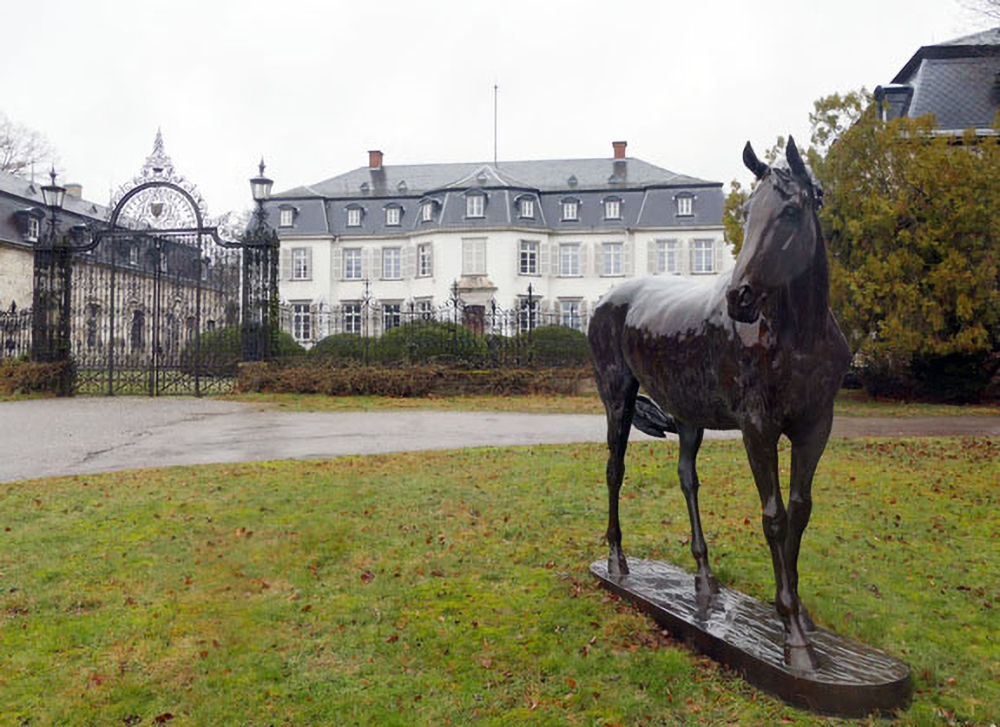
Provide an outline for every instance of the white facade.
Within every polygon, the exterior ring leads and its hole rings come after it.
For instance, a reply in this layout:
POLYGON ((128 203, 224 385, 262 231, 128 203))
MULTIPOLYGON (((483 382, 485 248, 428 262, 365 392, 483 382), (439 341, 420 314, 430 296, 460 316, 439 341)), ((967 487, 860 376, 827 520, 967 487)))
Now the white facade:
MULTIPOLYGON (((358 171, 327 181, 340 184, 332 194, 317 194, 317 185, 276 196, 271 207, 282 210, 270 218, 286 224, 278 227, 281 244, 280 297, 294 311, 291 333, 307 346, 331 334, 355 331, 339 312, 366 299, 376 305, 424 306, 435 310, 449 303, 456 285, 464 305, 516 309, 531 290, 541 314, 560 315, 560 322, 582 329, 599 298, 618 283, 629 278, 654 275, 716 276, 734 266, 731 247, 725 242, 721 217, 722 186, 684 178, 612 187, 584 189, 575 177, 560 189, 508 181, 492 166, 484 164, 471 184, 467 178, 452 186, 376 196, 358 171), (358 195, 344 195, 340 179, 361 179, 358 195), (579 206, 580 220, 573 209, 571 220, 563 211, 564 197, 579 206), (429 198, 435 201, 434 218, 425 215, 429 198), (314 211, 322 204, 322 217, 314 211)), ((371 167, 368 171, 417 177, 417 167, 371 167)), ((597 160, 581 160, 582 174, 597 160)), ((622 158, 615 163, 645 164, 622 158)), ((523 165, 568 164, 537 162, 523 165)))

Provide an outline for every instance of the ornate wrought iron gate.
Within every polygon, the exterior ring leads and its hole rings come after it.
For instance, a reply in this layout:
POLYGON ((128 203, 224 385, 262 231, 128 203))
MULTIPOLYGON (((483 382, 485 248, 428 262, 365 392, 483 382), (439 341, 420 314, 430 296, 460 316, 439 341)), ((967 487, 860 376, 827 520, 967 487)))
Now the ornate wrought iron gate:
POLYGON ((240 263, 239 250, 229 250, 193 235, 127 233, 114 235, 74 261, 71 305, 72 355, 76 365, 76 390, 82 393, 133 394, 199 394, 230 389, 241 355, 239 327, 240 263))
POLYGON ((277 329, 277 234, 268 227, 261 207, 252 231, 236 242, 223 240, 215 227, 205 225, 203 201, 194 186, 175 173, 159 134, 153 151, 139 175, 119 191, 107 225, 99 229, 74 227, 70 236, 59 236, 55 229, 36 249, 33 324, 33 357, 37 360, 73 360, 75 372, 72 388, 81 394, 204 394, 229 390, 234 383, 240 361, 268 359, 277 329))

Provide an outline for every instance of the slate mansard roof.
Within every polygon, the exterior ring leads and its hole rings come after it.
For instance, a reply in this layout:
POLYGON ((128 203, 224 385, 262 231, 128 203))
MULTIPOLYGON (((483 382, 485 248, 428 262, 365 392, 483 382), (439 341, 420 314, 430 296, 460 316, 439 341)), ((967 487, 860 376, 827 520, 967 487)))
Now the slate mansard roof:
POLYGON ((280 208, 293 208, 293 227, 278 228, 280 233, 295 235, 346 235, 379 236, 427 231, 444 228, 482 229, 512 226, 550 231, 592 230, 599 229, 721 226, 724 200, 721 183, 675 173, 632 157, 620 158, 461 163, 361 167, 323 181, 276 194, 268 202, 272 224, 277 224, 280 208), (483 218, 466 217, 466 196, 479 193, 486 194, 483 218), (566 198, 579 201, 579 220, 563 221, 561 204, 566 198), (605 220, 603 202, 610 197, 620 199, 621 219, 605 220), (517 200, 526 196, 534 200, 534 217, 520 217, 517 200), (691 215, 678 215, 677 196, 693 196, 691 215), (386 225, 385 207, 400 206, 400 225, 386 225), (347 227, 347 209, 361 208, 362 226, 347 227), (433 220, 421 220, 421 206, 430 200, 434 205, 433 220))
MULTIPOLYGON (((41 189, 48 181, 30 180, 8 173, 0 172, 0 241, 22 246, 31 247, 30 243, 26 241, 22 227, 18 220, 18 213, 33 210, 36 216, 43 216, 46 225, 50 212, 44 204, 41 189)), ((67 194, 64 200, 64 207, 59 213, 60 229, 64 231, 73 225, 103 222, 108 216, 107 207, 67 194)))
POLYGON ((886 119, 934 114, 939 129, 944 132, 957 132, 970 128, 984 130, 993 127, 1000 104, 1000 27, 930 46, 921 47, 892 80, 891 84, 875 88, 875 100, 882 105, 886 119))

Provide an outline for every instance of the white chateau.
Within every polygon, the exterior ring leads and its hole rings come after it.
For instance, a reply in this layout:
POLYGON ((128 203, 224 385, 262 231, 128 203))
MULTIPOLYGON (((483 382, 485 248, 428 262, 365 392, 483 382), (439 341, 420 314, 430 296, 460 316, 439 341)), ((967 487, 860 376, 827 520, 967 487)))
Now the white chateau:
POLYGON ((291 312, 285 323, 296 339, 307 346, 333 333, 376 333, 398 324, 410 310, 429 318, 458 292, 468 323, 495 307, 585 330, 588 314, 602 294, 626 278, 655 275, 713 276, 734 266, 731 248, 723 239, 723 184, 681 175, 625 155, 626 142, 614 142, 612 158, 385 166, 382 151, 370 151, 368 165, 318 183, 274 195, 267 203, 270 223, 277 226, 281 243, 280 296, 291 312), (361 325, 366 314, 374 325, 361 325))

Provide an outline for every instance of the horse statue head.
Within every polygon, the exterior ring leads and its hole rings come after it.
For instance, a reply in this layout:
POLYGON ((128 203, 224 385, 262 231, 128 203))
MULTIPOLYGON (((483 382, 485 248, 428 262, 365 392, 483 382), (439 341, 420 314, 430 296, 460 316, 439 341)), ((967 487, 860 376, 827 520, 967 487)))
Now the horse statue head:
POLYGON ((743 152, 743 161, 760 183, 749 197, 743 247, 737 258, 731 281, 726 293, 729 317, 737 321, 747 323, 755 322, 768 295, 809 269, 813 262, 821 239, 817 213, 822 201, 822 192, 802 160, 793 138, 789 137, 786 149, 787 168, 773 168, 758 159, 748 141, 743 152))

